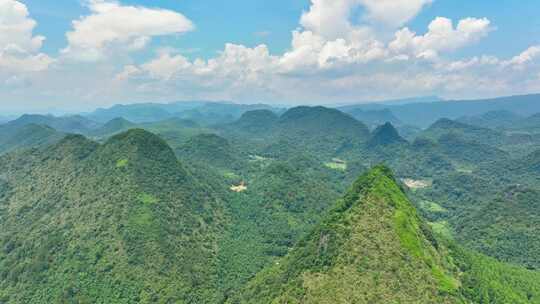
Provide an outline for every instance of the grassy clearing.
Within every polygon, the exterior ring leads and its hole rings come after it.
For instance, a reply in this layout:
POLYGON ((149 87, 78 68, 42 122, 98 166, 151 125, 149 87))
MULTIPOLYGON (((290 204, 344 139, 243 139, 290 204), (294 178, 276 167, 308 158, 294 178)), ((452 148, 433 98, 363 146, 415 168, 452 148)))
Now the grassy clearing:
POLYGON ((431 227, 434 233, 442 236, 448 239, 452 239, 453 235, 452 231, 448 222, 446 221, 440 221, 436 222, 430 222, 429 224, 431 227))
POLYGON ((146 193, 144 193, 139 196, 139 198, 140 202, 147 206, 153 205, 157 203, 158 203, 158 199, 154 197, 153 196, 146 193))
POLYGON ((334 158, 336 159, 332 159, 332 161, 324 163, 326 164, 324 165, 328 168, 335 170, 342 171, 346 171, 347 169, 347 164, 345 161, 338 159, 334 158))
POLYGON ((127 166, 129 162, 128 159, 121 159, 117 161, 116 166, 118 168, 122 168, 127 166))
POLYGON ((431 201, 426 201, 428 200, 420 202, 420 208, 425 211, 432 213, 444 213, 448 212, 448 210, 436 203, 431 201))

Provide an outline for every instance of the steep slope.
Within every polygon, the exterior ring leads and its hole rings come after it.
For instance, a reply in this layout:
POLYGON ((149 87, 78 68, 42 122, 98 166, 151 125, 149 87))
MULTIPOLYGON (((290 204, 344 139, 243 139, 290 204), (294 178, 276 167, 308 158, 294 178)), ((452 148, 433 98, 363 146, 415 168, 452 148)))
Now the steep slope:
POLYGON ((17 126, 9 125, 4 125, 0 126, 0 154, 19 149, 35 147, 43 147, 56 142, 62 139, 64 135, 50 127, 42 125, 30 124, 26 125, 17 126))
POLYGON ((231 215, 231 224, 220 247, 220 252, 222 259, 220 277, 228 290, 242 285, 265 266, 273 264, 277 258, 283 257, 295 243, 315 226, 320 220, 323 213, 339 196, 336 186, 329 179, 322 170, 318 171, 316 166, 308 166, 299 163, 310 161, 297 158, 289 162, 277 161, 253 169, 252 173, 246 176, 247 188, 245 192, 232 194, 227 204, 227 208, 231 215))
POLYGON ((370 147, 385 146, 396 144, 397 145, 401 144, 405 144, 408 142, 400 136, 398 132, 391 123, 388 122, 376 128, 367 144, 369 148, 370 147))
POLYGON ((259 274, 237 298, 231 299, 229 303, 459 303, 458 297, 453 295, 459 288, 459 282, 453 277, 454 267, 445 257, 443 252, 410 203, 401 189, 395 181, 389 169, 379 166, 359 178, 348 193, 334 208, 320 226, 299 243, 288 255, 273 267, 259 274))
POLYGON ((99 145, 80 136, 69 136, 57 144, 45 150, 6 155, 0 159, 0 169, 3 184, 0 188, 0 262, 0 303, 216 303, 220 297, 217 291, 215 272, 215 230, 220 221, 220 208, 206 187, 191 176, 177 161, 172 150, 158 137, 145 131, 135 129, 112 138, 103 145, 99 145))

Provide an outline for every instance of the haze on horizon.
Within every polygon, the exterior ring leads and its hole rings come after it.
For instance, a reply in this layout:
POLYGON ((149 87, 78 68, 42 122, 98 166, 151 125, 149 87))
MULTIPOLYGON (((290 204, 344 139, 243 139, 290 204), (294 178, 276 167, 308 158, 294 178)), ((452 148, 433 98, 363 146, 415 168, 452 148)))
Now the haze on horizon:
POLYGON ((207 1, 184 1, 177 3, 143 0, 95 0, 46 2, 34 0, 0 0, 0 115, 27 112, 67 112, 90 111, 99 107, 140 102, 168 102, 178 100, 229 100, 240 103, 297 104, 339 104, 421 96, 438 96, 449 99, 492 97, 540 92, 540 57, 539 24, 534 15, 540 8, 540 3, 529 1, 500 3, 495 8, 489 1, 411 0, 353 0, 247 1, 219 4, 207 1), (520 23, 512 22, 516 15, 520 15, 520 23))

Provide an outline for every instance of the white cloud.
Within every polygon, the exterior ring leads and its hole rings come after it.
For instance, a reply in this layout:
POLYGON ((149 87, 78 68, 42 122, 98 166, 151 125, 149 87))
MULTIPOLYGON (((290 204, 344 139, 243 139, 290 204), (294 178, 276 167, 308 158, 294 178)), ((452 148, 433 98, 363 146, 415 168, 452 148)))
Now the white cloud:
MULTIPOLYGON (((490 21, 484 18, 466 18, 456 22, 442 17, 435 18, 425 31, 417 34, 408 28, 400 28, 433 1, 428 0, 312 0, 309 10, 302 14, 299 28, 293 30, 291 44, 288 50, 281 54, 271 54, 266 44, 250 47, 235 43, 227 43, 219 54, 209 59, 191 59, 189 49, 181 50, 159 46, 155 57, 145 62, 126 56, 129 52, 145 48, 154 36, 182 34, 193 29, 191 22, 179 13, 160 9, 122 5, 118 2, 93 0, 87 4, 91 13, 73 22, 73 30, 67 34, 69 44, 62 54, 76 59, 95 60, 112 57, 125 60, 98 61, 91 65, 61 60, 45 73, 37 73, 42 78, 14 77, 9 79, 0 77, 0 83, 14 91, 20 88, 21 100, 27 100, 30 90, 21 89, 26 85, 38 86, 40 97, 46 96, 50 99, 83 100, 102 105, 125 100, 226 99, 251 102, 270 102, 327 103, 421 95, 440 95, 450 98, 488 96, 529 92, 540 87, 539 79, 528 75, 540 75, 540 46, 534 46, 513 57, 502 58, 481 54, 468 58, 454 58, 456 50, 470 46, 489 34, 493 28, 490 21)), ((44 70, 52 59, 38 52, 44 38, 31 34, 35 24, 23 9, 20 29, 27 28, 15 38, 6 40, 17 46, 7 48, 1 37, 0 48, 8 50, 2 54, 24 54, 19 61, 0 55, 0 67, 23 68, 29 70, 44 70)), ((0 0, 0 4, 17 2, 13 0, 0 0)))
POLYGON ((533 62, 536 58, 540 57, 540 46, 538 45, 536 46, 532 46, 518 55, 507 61, 503 62, 503 65, 508 66, 512 66, 515 68, 519 69, 523 69, 524 68, 526 64, 533 62))
POLYGON ((333 0, 313 0, 309 10, 309 11, 303 13, 300 23, 305 29, 329 39, 343 37, 343 34, 350 32, 352 30, 352 26, 349 20, 352 10, 359 4, 358 0, 341 0, 337 1, 333 0))
POLYGON ((434 0, 358 0, 367 10, 367 18, 372 21, 381 22, 389 26, 398 27, 406 23, 417 15, 426 5, 431 4, 434 0))
POLYGON ((101 59, 115 51, 130 51, 142 49, 146 46, 153 36, 180 34, 193 30, 194 26, 190 20, 180 13, 169 10, 157 9, 135 6, 124 6, 115 1, 99 0, 91 0, 88 4, 91 14, 73 22, 73 31, 67 33, 68 46, 61 52, 70 57, 82 60, 93 61, 101 59))
POLYGON ((427 34, 419 36, 408 28, 404 28, 396 32, 394 40, 389 44, 389 48, 396 53, 409 53, 419 58, 433 59, 437 57, 440 52, 455 50, 476 42, 487 35, 491 29, 489 20, 485 18, 480 19, 474 18, 467 18, 459 21, 456 28, 454 28, 452 20, 442 17, 438 17, 430 23, 427 34))
POLYGON ((313 0, 309 10, 303 13, 300 22, 302 27, 292 32, 291 48, 282 55, 271 55, 265 45, 249 48, 241 45, 227 44, 220 56, 205 61, 198 59, 191 61, 182 55, 169 52, 160 53, 155 59, 137 66, 129 66, 116 77, 127 82, 132 81, 145 91, 172 93, 176 90, 191 91, 195 99, 206 92, 197 92, 192 88, 203 88, 233 99, 249 97, 254 98, 263 92, 269 97, 285 96, 299 100, 315 101, 330 97, 347 99, 356 96, 375 96, 382 93, 397 92, 411 94, 430 94, 434 92, 453 92, 465 85, 470 85, 473 75, 460 77, 459 72, 474 66, 482 66, 490 63, 495 67, 499 67, 498 59, 487 56, 447 63, 443 55, 476 42, 491 31, 489 19, 463 18, 455 27, 450 19, 439 17, 432 21, 425 35, 418 35, 407 28, 396 31, 394 40, 384 42, 374 35, 375 31, 367 24, 352 24, 349 19, 359 4, 366 7, 370 22, 386 22, 381 14, 383 10, 398 24, 406 22, 415 16, 429 1, 398 1, 394 2, 359 0, 313 0), (415 65, 410 62, 411 58, 419 59, 415 65))
POLYGON ((22 72, 32 72, 45 70, 54 61, 48 56, 39 52, 45 39, 43 36, 34 36, 33 31, 36 25, 36 21, 30 18, 27 6, 18 1, 12 0, 0 0, 0 66, 4 72, 9 72, 13 73, 22 72))

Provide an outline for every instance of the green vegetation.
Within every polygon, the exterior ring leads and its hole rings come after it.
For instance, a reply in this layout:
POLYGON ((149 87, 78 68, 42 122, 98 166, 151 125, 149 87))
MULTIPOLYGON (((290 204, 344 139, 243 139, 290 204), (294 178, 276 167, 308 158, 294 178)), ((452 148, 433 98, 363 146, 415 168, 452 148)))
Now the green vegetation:
POLYGON ((129 162, 129 160, 127 159, 121 159, 117 161, 116 166, 118 168, 123 168, 127 166, 129 162))
POLYGON ((11 151, 32 148, 45 147, 61 140, 65 135, 49 127, 35 124, 29 124, 27 125, 16 126, 8 125, 0 125, 0 155, 11 151))
POLYGON ((448 241, 437 241, 431 231, 418 216, 415 210, 393 178, 389 170, 378 166, 357 180, 349 192, 336 205, 323 221, 286 256, 258 275, 237 295, 229 299, 230 303, 401 303, 537 303, 540 298, 540 273, 505 264, 461 248, 448 241))
POLYGON ((240 294, 232 299, 231 303, 379 303, 405 302, 438 303, 459 303, 458 282, 453 277, 456 269, 445 257, 430 233, 395 181, 390 171, 384 167, 377 167, 357 180, 349 192, 340 200, 323 221, 284 258, 254 278, 240 294))
MULTIPOLYGON (((105 124, 80 128, 99 143, 74 135, 63 134, 47 126, 53 124, 75 131, 81 118, 25 117, 16 124, 0 125, 0 231, 0 303, 378 303, 538 303, 539 286, 540 226, 540 137, 535 128, 514 130, 504 124, 489 130, 486 125, 442 120, 423 131, 413 129, 404 139, 390 122, 376 127, 373 121, 406 115, 394 110, 359 114, 371 116, 373 132, 349 115, 323 107, 297 107, 278 115, 278 110, 263 106, 216 105, 195 103, 117 107, 89 115, 105 124), (247 191, 231 191, 231 185, 246 185, 247 191), (32 119, 45 119, 44 125, 31 124, 32 119), (365 173, 369 167, 385 163, 365 173)), ((532 125, 536 117, 526 119, 532 125)))
POLYGON ((78 136, 70 136, 44 151, 32 150, 2 158, 0 166, 8 191, 4 190, 0 196, 0 265, 0 300, 9 303, 189 303, 216 303, 221 297, 218 293, 215 263, 216 230, 220 223, 220 206, 212 195, 178 163, 171 149, 160 138, 141 130, 133 130, 114 137, 101 146, 78 136), (130 165, 118 170, 118 159, 128 159, 130 165))

